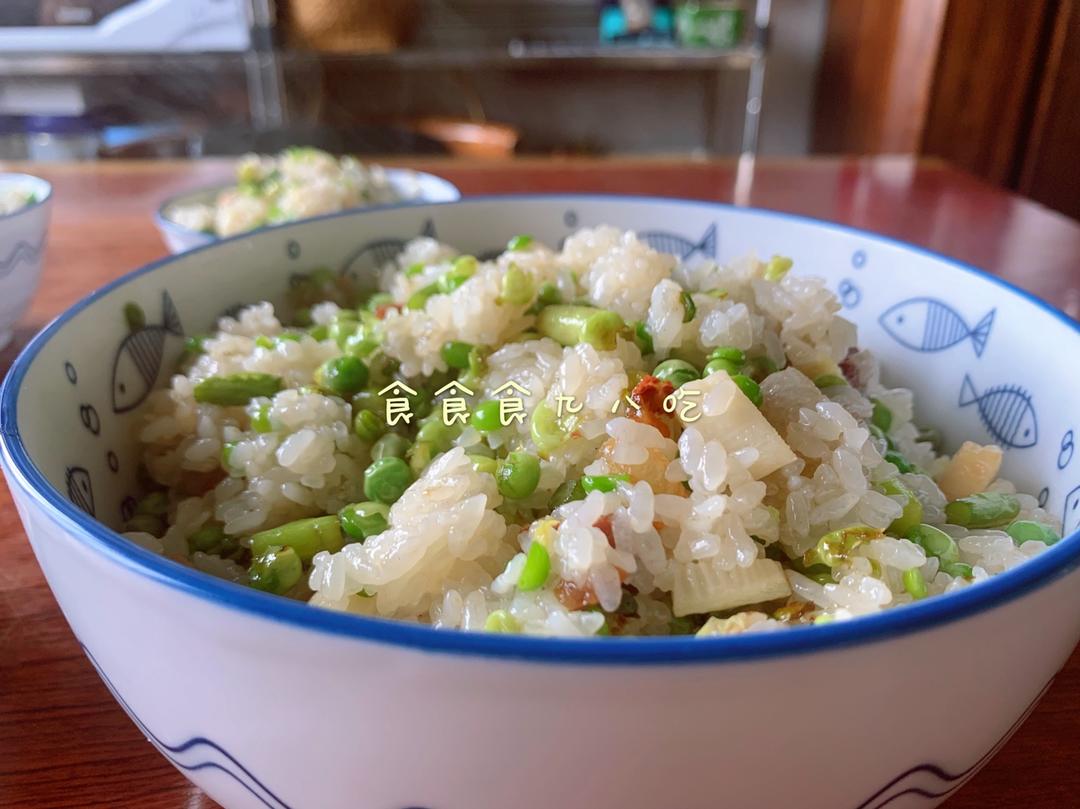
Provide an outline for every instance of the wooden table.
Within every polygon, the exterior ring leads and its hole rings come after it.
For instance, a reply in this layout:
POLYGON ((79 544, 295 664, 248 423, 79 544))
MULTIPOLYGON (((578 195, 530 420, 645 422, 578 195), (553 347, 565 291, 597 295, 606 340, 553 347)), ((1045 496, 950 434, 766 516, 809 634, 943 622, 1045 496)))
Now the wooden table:
MULTIPOLYGON (((653 194, 744 202, 838 221, 896 236, 983 266, 1076 315, 1080 314, 1080 225, 1026 200, 1002 192, 939 163, 898 158, 761 161, 737 183, 733 162, 524 160, 507 163, 426 162, 412 165, 441 173, 467 193, 583 191, 653 194)), ((0 807, 147 809, 205 809, 216 805, 192 786, 145 741, 107 692, 80 651, 49 592, 30 551, 6 486, 0 486, 0 807)), ((24 166, 55 184, 55 204, 43 284, 11 347, 0 353, 0 369, 6 369, 18 348, 52 317, 99 285, 164 253, 150 215, 164 197, 228 177, 229 165, 219 161, 24 166)), ((1080 804, 1080 771, 1073 766, 1080 741, 1080 654, 1075 654, 1031 718, 986 770, 947 803, 950 809, 1006 807, 1062 807, 1080 804)))

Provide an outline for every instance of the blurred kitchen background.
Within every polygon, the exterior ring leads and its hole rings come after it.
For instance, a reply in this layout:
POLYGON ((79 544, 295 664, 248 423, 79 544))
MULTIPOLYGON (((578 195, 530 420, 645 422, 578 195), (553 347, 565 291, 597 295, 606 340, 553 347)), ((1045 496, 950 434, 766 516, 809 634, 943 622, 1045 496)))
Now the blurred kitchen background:
POLYGON ((490 161, 520 156, 783 156, 896 153, 934 155, 1080 219, 1080 174, 1075 167, 1080 131, 1080 0, 0 0, 0 159, 63 160, 231 155, 304 143, 369 156, 445 155, 490 161))

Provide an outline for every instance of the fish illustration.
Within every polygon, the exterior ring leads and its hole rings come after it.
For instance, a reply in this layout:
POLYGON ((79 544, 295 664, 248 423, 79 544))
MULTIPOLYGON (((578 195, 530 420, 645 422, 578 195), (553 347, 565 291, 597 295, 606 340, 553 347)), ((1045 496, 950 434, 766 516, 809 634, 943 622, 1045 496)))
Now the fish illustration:
MULTIPOLYGON (((363 245, 346 259, 342 266, 341 275, 347 275, 359 281, 361 277, 381 268, 394 259, 404 250, 405 246, 410 239, 389 237, 369 242, 363 245)), ((432 238, 438 238, 433 221, 429 219, 425 223, 418 236, 432 238)))
POLYGON ((1080 530, 1080 485, 1071 490, 1066 497, 1062 521, 1063 525, 1063 536, 1067 536, 1079 530, 1080 530))
POLYGON ((982 356, 993 324, 996 309, 992 309, 971 329, 962 317, 949 305, 939 300, 926 297, 918 297, 899 302, 887 310, 879 317, 879 322, 888 334, 905 347, 922 352, 935 352, 947 349, 967 339, 971 340, 977 357, 982 356))
POLYGON ((115 413, 128 412, 140 404, 149 394, 156 380, 161 367, 164 351, 165 340, 168 335, 183 336, 184 332, 177 312, 169 294, 166 290, 163 294, 163 322, 159 325, 146 325, 128 334, 118 348, 113 364, 112 377, 112 406, 115 413))
POLYGON ((66 486, 69 499, 82 510, 91 516, 95 516, 95 506, 92 485, 89 473, 84 467, 67 467, 66 472, 66 486))
POLYGON ((638 234, 640 239, 645 242, 655 251, 671 254, 684 261, 696 252, 705 257, 715 259, 717 254, 717 228, 714 222, 706 231, 697 243, 679 235, 661 231, 653 231, 638 234))
POLYGON ((1000 385, 989 388, 980 394, 976 392, 974 385, 969 375, 964 375, 958 406, 963 407, 975 404, 983 425, 996 441, 1006 447, 1023 448, 1034 446, 1038 440, 1037 417, 1031 401, 1031 395, 1017 385, 1000 385))

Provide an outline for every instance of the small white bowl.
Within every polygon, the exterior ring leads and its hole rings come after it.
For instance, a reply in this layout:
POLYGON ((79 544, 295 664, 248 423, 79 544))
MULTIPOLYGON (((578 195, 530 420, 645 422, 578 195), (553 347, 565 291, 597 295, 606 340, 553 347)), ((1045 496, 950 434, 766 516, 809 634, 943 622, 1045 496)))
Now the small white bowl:
MULTIPOLYGON (((204 188, 174 196, 164 201, 155 213, 155 223, 170 252, 176 254, 220 240, 217 235, 185 227, 169 218, 169 211, 177 205, 213 204, 218 194, 232 184, 204 188)), ((385 168, 388 183, 401 200, 388 205, 452 202, 461 199, 460 190, 446 179, 429 173, 399 168, 385 168)), ((383 207, 387 204, 373 204, 351 209, 356 210, 383 207)))
POLYGON ((1020 290, 950 259, 873 234, 795 216, 701 202, 608 196, 516 196, 345 213, 262 230, 154 263, 95 292, 49 325, 16 360, 0 391, 0 461, 35 553, 73 631, 115 697, 164 756, 227 809, 405 809, 603 808, 737 809, 930 809, 965 783, 1019 727, 1071 654, 1080 632, 1080 453, 1073 452, 1080 423, 1079 324, 1020 290), (1006 573, 954 593, 841 623, 727 637, 547 638, 446 630, 325 610, 221 581, 139 547, 113 531, 137 494, 139 412, 123 400, 167 381, 188 335, 205 332, 222 312, 240 302, 283 301, 291 274, 325 266, 362 276, 384 259, 386 248, 425 233, 479 256, 521 232, 553 245, 578 228, 605 223, 633 229, 651 243, 680 255, 730 259, 752 252, 793 256, 798 272, 826 277, 866 346, 881 357, 889 383, 914 389, 920 419, 942 429, 948 444, 989 439, 976 408, 964 405, 963 389, 1008 385, 1028 392, 1039 433, 1007 450, 1003 473, 1065 520, 1065 538, 1006 573), (146 311, 146 326, 133 336, 123 314, 129 301, 146 311), (136 341, 148 373, 121 374, 136 341), (955 328, 924 328, 931 299, 938 324, 947 306, 955 328))
POLYGON ((13 187, 34 194, 35 201, 9 214, 0 214, 0 348, 5 347, 12 338, 14 325, 25 312, 39 284, 43 262, 47 232, 52 203, 52 187, 47 181, 31 175, 16 173, 1 173, 0 178, 0 194, 13 187))

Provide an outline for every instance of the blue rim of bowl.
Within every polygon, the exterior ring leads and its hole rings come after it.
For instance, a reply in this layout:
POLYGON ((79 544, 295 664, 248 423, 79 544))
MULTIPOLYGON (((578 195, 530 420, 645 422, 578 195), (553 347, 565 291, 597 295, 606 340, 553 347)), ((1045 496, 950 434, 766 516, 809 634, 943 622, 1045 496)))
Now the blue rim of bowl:
POLYGON ((46 188, 46 193, 41 199, 37 199, 32 203, 7 214, 0 214, 0 222, 7 222, 26 214, 44 205, 51 200, 53 193, 53 187, 50 182, 34 175, 21 172, 0 172, 0 181, 10 178, 16 180, 20 178, 33 181, 34 183, 43 184, 46 188))
MULTIPOLYGON (((380 210, 407 206, 447 204, 461 201, 462 197, 460 189, 446 178, 427 172, 401 167, 385 167, 385 171, 394 173, 407 172, 436 181, 444 186, 448 192, 452 192, 456 197, 447 200, 431 201, 423 199, 383 204, 360 206, 333 213, 267 225, 227 238, 236 238, 269 229, 294 225, 324 218, 370 210, 380 210)), ((165 210, 184 198, 221 191, 232 186, 226 183, 193 189, 172 196, 163 201, 154 213, 154 221, 158 228, 186 238, 197 236, 204 243, 196 246, 205 246, 209 243, 217 243, 223 241, 222 237, 183 226, 165 216, 165 210)))
MULTIPOLYGON (((981 583, 950 594, 842 622, 763 633, 699 639, 691 636, 584 639, 524 636, 436 629, 423 624, 342 613, 271 595, 216 578, 143 549, 81 511, 47 480, 29 457, 18 432, 16 408, 20 383, 42 347, 75 315, 115 289, 162 266, 228 242, 257 237, 257 231, 225 239, 147 264, 100 288, 57 317, 29 342, 14 362, 0 390, 0 458, 5 470, 51 519, 82 542, 134 572, 219 606, 304 629, 425 652, 550 664, 609 665, 668 665, 742 662, 811 653, 884 641, 938 627, 1000 606, 1029 592, 1049 585, 1076 569, 1080 558, 1080 529, 1029 561, 981 583)), ((883 235, 801 215, 715 202, 644 196, 600 194, 516 194, 476 196, 462 201, 418 204, 430 208, 498 202, 624 202, 702 207, 751 213, 809 225, 933 258, 963 272, 973 274, 1028 301, 1071 328, 1080 338, 1080 324, 1025 290, 956 259, 883 235)), ((335 213, 277 227, 298 228, 311 221, 363 216, 366 210, 335 213)), ((416 202, 381 207, 371 212, 417 207, 416 202)))

